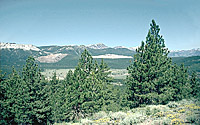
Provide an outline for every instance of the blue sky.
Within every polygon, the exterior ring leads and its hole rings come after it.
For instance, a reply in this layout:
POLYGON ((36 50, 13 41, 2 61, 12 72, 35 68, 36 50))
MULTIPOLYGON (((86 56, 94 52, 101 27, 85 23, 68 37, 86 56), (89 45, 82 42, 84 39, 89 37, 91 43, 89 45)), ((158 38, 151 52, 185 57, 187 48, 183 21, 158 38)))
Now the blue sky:
POLYGON ((160 34, 162 34, 165 40, 166 46, 171 50, 199 48, 200 46, 200 0, 0 0, 0 42, 14 42, 20 44, 32 44, 37 46, 44 45, 67 45, 74 44, 83 45, 99 43, 103 43, 110 47, 117 46, 135 47, 140 45, 141 41, 145 39, 152 19, 154 19, 161 28, 160 34))

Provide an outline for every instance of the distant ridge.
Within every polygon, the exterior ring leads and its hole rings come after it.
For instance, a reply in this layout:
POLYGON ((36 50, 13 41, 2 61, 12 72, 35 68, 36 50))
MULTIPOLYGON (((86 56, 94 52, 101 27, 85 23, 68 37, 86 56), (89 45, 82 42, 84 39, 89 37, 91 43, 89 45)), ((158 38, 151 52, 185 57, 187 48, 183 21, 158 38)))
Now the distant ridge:
MULTIPOLYGON (((30 50, 34 51, 38 51, 46 53, 51 53, 55 54, 59 53, 64 50, 70 50, 85 49, 89 49, 100 50, 95 54, 98 55, 102 54, 102 53, 97 54, 99 53, 98 52, 103 49, 108 51, 105 53, 104 54, 115 54, 114 50, 110 53, 108 52, 111 51, 113 49, 118 50, 119 49, 123 49, 133 51, 135 52, 138 47, 128 47, 130 48, 123 46, 109 47, 102 43, 93 44, 87 45, 72 45, 56 46, 58 45, 41 46, 37 47, 33 45, 29 44, 30 45, 25 44, 7 43, 2 43, 1 41, 0 45, 0 49, 21 49, 26 51, 30 50), (50 51, 51 49, 51 52, 47 52, 50 51)), ((200 56, 200 48, 195 48, 197 49, 183 50, 170 50, 169 56, 172 57, 183 57, 196 56, 200 56)), ((124 54, 124 52, 123 51, 119 51, 122 53, 118 53, 118 55, 131 56, 129 55, 124 54)))
POLYGON ((183 50, 171 50, 169 54, 170 57, 185 57, 196 56, 200 56, 200 48, 195 48, 197 49, 183 50))

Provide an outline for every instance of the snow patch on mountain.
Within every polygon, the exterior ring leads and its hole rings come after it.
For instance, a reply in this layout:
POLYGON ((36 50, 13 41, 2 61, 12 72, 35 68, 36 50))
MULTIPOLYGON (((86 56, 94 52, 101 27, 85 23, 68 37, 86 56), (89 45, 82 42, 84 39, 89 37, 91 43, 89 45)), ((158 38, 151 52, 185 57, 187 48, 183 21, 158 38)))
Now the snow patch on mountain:
POLYGON ((137 51, 135 50, 139 47, 138 46, 136 47, 129 47, 128 49, 133 51, 137 51))
POLYGON ((178 52, 191 51, 200 51, 200 48, 192 48, 194 49, 182 50, 170 50, 170 52, 178 52))
POLYGON ((94 49, 104 49, 109 48, 109 47, 102 43, 98 43, 98 44, 87 45, 86 47, 94 49))
POLYGON ((184 57, 195 56, 199 56, 200 54, 200 48, 194 48, 196 49, 184 50, 170 50, 169 56, 172 57, 184 57))
POLYGON ((126 48, 128 47, 122 46, 115 46, 114 49, 126 48))
POLYGON ((14 49, 18 49, 29 50, 40 51, 40 49, 33 45, 22 44, 10 43, 0 43, 0 49, 9 49, 13 48, 14 49))

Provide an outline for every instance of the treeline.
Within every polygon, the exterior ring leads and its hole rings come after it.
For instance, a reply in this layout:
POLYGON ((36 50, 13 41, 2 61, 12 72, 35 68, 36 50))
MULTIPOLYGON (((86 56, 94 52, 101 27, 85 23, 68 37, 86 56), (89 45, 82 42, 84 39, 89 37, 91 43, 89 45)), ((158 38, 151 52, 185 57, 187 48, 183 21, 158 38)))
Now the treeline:
POLYGON ((114 80, 109 75, 110 73, 108 65, 102 60, 100 64, 95 61, 87 50, 82 53, 77 66, 73 72, 69 71, 64 80, 59 80, 55 72, 51 80, 48 80, 42 75, 40 70, 33 57, 28 58, 22 70, 18 72, 14 69, 7 79, 1 72, 0 77, 0 124, 49 124, 63 122, 76 121, 82 118, 87 117, 96 112, 103 111, 110 111, 127 110, 131 108, 152 104, 165 104, 170 101, 177 101, 186 98, 194 97, 199 99, 200 93, 200 87, 197 76, 194 72, 190 78, 184 65, 179 66, 175 64, 172 64, 172 60, 167 56, 169 52, 164 43, 164 39, 159 34, 160 29, 153 19, 145 42, 142 42, 140 47, 138 48, 133 61, 127 69, 129 74, 125 81, 125 90, 123 91, 118 87, 110 83, 114 80))

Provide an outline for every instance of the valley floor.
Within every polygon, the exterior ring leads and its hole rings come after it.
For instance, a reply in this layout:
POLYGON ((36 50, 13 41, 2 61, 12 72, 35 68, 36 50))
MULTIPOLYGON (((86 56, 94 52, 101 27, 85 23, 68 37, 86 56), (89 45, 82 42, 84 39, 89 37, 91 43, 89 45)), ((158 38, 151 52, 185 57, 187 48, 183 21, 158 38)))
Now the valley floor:
MULTIPOLYGON (((63 80, 66 76, 69 70, 75 71, 73 70, 75 69, 45 69, 42 73, 47 79, 51 79, 53 77, 53 73, 56 72, 57 77, 61 80, 63 80)), ((128 71, 125 69, 110 69, 111 73, 110 76, 114 78, 115 79, 125 79, 128 74, 128 71)))

